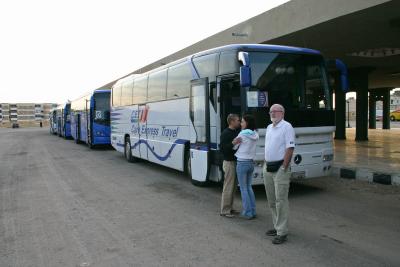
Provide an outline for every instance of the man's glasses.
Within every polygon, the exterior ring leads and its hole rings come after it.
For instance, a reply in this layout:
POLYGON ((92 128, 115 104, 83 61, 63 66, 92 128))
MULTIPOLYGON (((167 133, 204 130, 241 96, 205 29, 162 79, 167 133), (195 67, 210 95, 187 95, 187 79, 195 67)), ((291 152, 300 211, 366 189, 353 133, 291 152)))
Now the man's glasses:
POLYGON ((280 112, 284 112, 282 111, 270 111, 269 114, 277 113, 280 112))

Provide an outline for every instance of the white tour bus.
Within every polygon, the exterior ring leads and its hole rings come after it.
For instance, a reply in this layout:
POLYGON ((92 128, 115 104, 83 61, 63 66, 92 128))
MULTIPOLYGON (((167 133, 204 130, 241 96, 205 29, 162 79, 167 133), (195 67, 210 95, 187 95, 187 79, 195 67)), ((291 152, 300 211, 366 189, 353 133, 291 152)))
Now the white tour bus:
POLYGON ((188 173, 194 184, 201 185, 211 181, 217 182, 223 180, 222 167, 222 157, 219 151, 220 133, 227 126, 226 118, 229 113, 242 114, 246 113, 254 115, 260 137, 257 148, 256 165, 254 173, 254 184, 263 184, 262 167, 264 156, 264 142, 265 130, 269 122, 269 107, 276 102, 285 106, 285 119, 293 124, 296 134, 296 145, 291 165, 293 179, 329 176, 333 158, 333 148, 334 114, 324 58, 318 51, 301 48, 270 45, 228 45, 201 52, 141 74, 131 75, 116 82, 112 89, 111 134, 111 143, 116 150, 124 154, 128 161, 133 162, 143 159, 188 173))

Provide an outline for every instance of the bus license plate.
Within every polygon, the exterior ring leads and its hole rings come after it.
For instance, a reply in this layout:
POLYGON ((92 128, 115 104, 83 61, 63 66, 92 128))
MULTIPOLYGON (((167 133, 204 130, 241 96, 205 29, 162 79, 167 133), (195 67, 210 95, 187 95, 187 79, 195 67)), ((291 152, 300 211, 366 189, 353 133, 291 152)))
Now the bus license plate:
POLYGON ((301 171, 299 172, 294 172, 291 174, 291 178, 296 179, 304 179, 306 177, 305 172, 306 171, 301 171))

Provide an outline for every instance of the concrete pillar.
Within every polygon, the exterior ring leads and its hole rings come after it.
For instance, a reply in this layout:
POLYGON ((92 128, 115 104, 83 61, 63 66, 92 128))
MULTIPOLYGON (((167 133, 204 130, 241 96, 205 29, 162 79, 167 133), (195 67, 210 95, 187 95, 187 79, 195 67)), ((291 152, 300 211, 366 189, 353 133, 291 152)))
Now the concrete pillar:
POLYGON ((383 97, 383 101, 382 122, 382 129, 390 129, 390 90, 393 88, 385 88, 382 93, 383 97))
POLYGON ((376 129, 376 100, 375 93, 371 92, 370 91, 369 102, 369 129, 376 129))
POLYGON ((352 69, 349 76, 350 82, 351 87, 356 89, 356 134, 355 141, 368 141, 368 73, 373 69, 366 67, 361 67, 363 68, 352 69))
POLYGON ((339 77, 336 77, 335 80, 335 122, 336 128, 335 135, 335 139, 341 140, 345 140, 346 138, 346 129, 345 131, 346 123, 346 105, 345 94, 340 87, 340 84, 339 77))

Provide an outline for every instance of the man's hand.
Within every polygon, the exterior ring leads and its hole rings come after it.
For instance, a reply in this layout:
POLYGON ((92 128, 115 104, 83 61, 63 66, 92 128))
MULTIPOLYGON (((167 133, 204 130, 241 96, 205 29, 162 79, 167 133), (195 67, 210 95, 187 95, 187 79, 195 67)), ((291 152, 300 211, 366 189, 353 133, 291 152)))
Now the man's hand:
POLYGON ((240 144, 242 141, 241 137, 236 137, 232 142, 233 145, 240 144))

